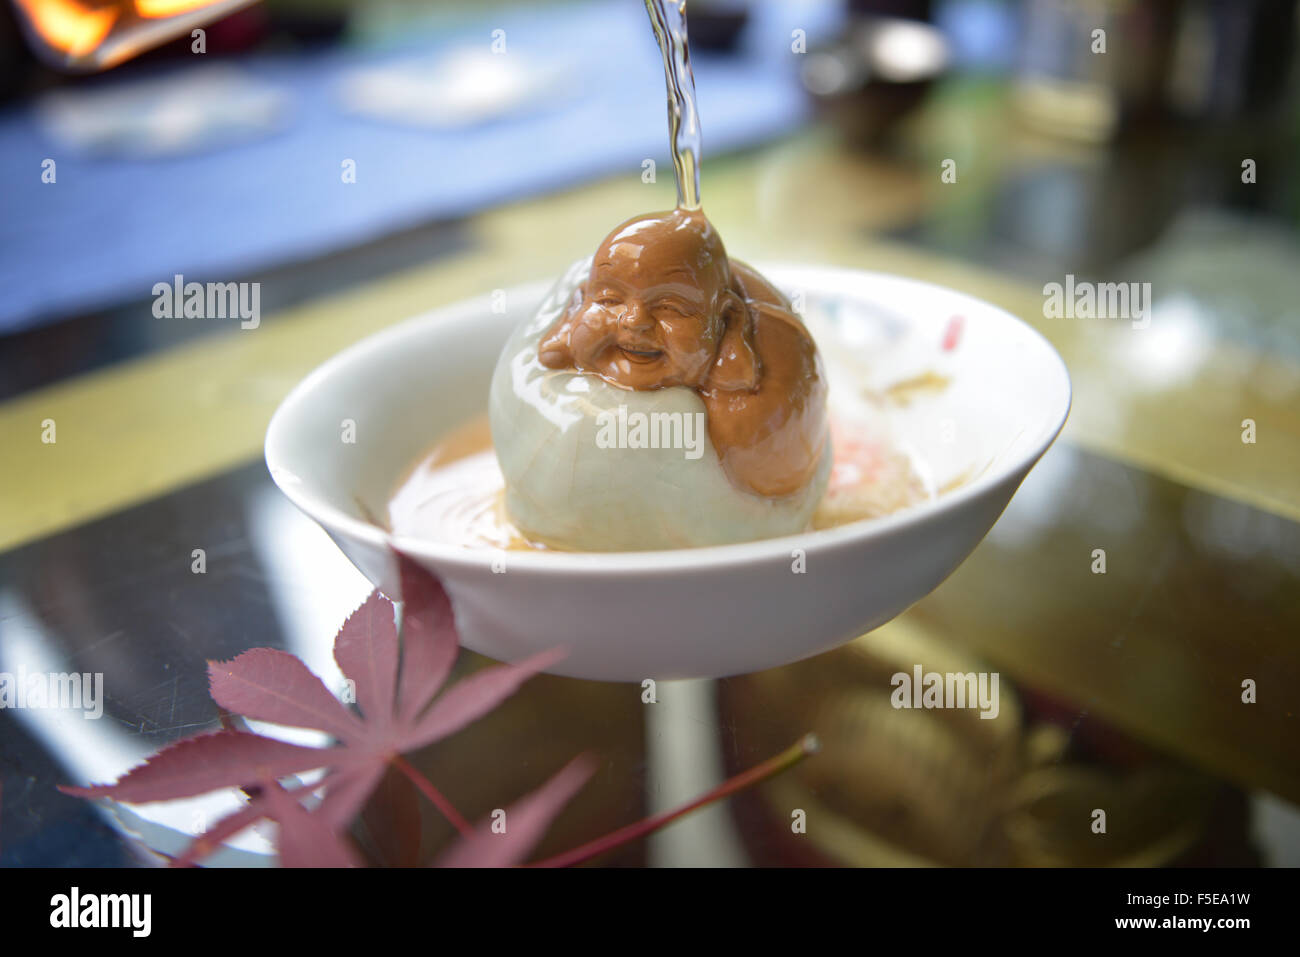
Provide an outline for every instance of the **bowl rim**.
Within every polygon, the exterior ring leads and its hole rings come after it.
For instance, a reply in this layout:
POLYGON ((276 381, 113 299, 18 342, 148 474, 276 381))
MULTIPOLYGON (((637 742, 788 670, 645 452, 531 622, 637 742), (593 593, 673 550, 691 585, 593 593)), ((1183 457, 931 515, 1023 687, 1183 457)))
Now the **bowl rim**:
MULTIPOLYGON (((585 576, 620 577, 632 573, 691 573, 715 566, 751 566, 779 560, 788 561, 796 547, 806 554, 835 552, 939 521, 1019 475, 1019 482, 1061 434, 1073 403, 1073 387, 1065 361, 1042 333, 1007 310, 962 291, 915 278, 848 267, 785 262, 764 262, 755 267, 778 282, 797 273, 823 280, 822 286, 884 280, 953 295, 1016 327, 1043 348, 1065 388, 1062 408, 1046 418, 1049 426, 1031 449, 934 499, 876 518, 862 519, 836 527, 747 542, 667 550, 603 552, 532 551, 473 548, 392 533, 342 510, 328 499, 309 493, 283 459, 277 446, 295 412, 322 385, 363 355, 383 351, 414 333, 418 328, 443 322, 455 314, 473 314, 490 303, 489 294, 460 300, 403 320, 355 342, 324 361, 295 386, 281 402, 268 424, 263 453, 272 480, 294 505, 325 528, 376 549, 395 549, 410 557, 455 566, 468 571, 488 571, 505 555, 509 572, 523 571, 543 577, 566 577, 578 572, 585 576)), ((540 300, 555 280, 537 280, 510 287, 511 299, 540 300)))

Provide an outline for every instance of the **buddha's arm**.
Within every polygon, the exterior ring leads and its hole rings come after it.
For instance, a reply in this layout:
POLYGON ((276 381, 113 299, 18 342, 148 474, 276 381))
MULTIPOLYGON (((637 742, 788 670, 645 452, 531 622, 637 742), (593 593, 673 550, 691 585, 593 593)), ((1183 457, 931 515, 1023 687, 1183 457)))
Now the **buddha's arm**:
POLYGON ((744 285, 753 328, 752 343, 758 362, 758 381, 755 389, 705 392, 703 396, 708 413, 710 436, 730 479, 739 485, 759 495, 779 497, 795 493, 814 477, 827 439, 826 384, 816 349, 805 327, 776 291, 759 279, 765 289, 755 289, 748 281, 744 285))

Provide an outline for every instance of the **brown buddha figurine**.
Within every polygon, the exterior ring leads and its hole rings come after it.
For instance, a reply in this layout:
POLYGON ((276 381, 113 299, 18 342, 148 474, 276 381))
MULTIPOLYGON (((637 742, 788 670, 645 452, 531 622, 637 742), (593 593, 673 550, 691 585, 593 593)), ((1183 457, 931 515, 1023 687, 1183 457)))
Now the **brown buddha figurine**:
POLYGON ((711 442, 731 483, 748 492, 776 499, 797 492, 813 478, 828 444, 825 377, 814 341, 783 295, 747 265, 729 261, 720 238, 701 211, 680 209, 633 218, 614 229, 598 248, 587 280, 577 288, 563 316, 541 340, 538 357, 545 367, 596 374, 613 385, 639 391, 682 385, 696 390, 705 405, 711 442))

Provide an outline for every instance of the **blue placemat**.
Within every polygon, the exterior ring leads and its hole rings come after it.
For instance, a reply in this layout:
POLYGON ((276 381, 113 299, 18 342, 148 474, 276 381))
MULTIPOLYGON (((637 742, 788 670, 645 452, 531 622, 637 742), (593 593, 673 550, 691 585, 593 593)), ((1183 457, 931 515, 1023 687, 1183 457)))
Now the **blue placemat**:
MULTIPOLYGON (((622 170, 639 177, 643 158, 657 158, 659 176, 670 177, 661 63, 641 5, 621 0, 572 8, 562 17, 552 11, 517 11, 476 28, 383 52, 336 51, 306 56, 240 59, 235 68, 282 93, 287 104, 280 130, 256 141, 186 157, 153 159, 97 158, 68 151, 47 136, 30 106, 0 115, 0 332, 151 295, 152 286, 179 273, 195 281, 224 280, 334 251, 433 219, 468 214, 485 206, 622 170), (578 77, 577 92, 549 105, 460 130, 416 129, 348 114, 339 104, 339 80, 356 67, 472 41, 487 46, 496 28, 505 29, 509 47, 537 60, 560 60, 578 77), (49 156, 57 160, 57 183, 41 183, 41 162, 49 156), (356 160, 356 183, 341 183, 342 159, 356 160)), ((709 155, 796 130, 809 109, 797 83, 797 57, 790 52, 790 30, 798 28, 815 35, 831 26, 830 4, 764 4, 756 6, 741 53, 727 57, 695 54, 694 62, 705 141, 705 198, 709 155)))

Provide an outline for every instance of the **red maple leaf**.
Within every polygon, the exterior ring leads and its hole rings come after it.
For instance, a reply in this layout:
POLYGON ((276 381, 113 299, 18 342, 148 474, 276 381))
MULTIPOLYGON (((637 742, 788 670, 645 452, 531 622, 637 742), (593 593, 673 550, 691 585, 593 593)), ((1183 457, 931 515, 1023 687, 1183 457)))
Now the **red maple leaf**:
POLYGON ((400 642, 392 602, 376 590, 346 621, 335 640, 334 658, 355 689, 360 716, 341 703, 297 657, 271 648, 252 649, 227 662, 209 662, 210 693, 219 706, 244 718, 327 732, 338 744, 318 749, 231 728, 178 741, 109 785, 61 789, 70 795, 145 803, 189 797, 227 787, 241 787, 251 795, 248 803, 198 836, 176 863, 192 863, 262 818, 278 824, 277 849, 285 866, 336 866, 360 863, 344 834, 390 765, 416 775, 418 785, 462 831, 463 842, 446 857, 456 866, 515 864, 527 855, 548 824, 593 771, 589 760, 578 758, 508 812, 505 834, 473 830, 436 789, 400 756, 455 733, 496 707, 529 678, 564 656, 559 649, 535 655, 520 663, 484 668, 439 695, 460 649, 451 606, 440 583, 409 559, 399 556, 404 607, 400 642), (277 783, 288 776, 324 769, 321 780, 290 790, 277 783), (301 801, 323 792, 310 811, 301 801))
MULTIPOLYGON (((581 754, 536 790, 507 808, 505 815, 472 828, 433 784, 402 756, 457 732, 497 706, 530 677, 564 656, 558 648, 515 664, 486 667, 439 694, 457 658, 459 643, 450 601, 437 579, 398 553, 403 604, 401 635, 396 628, 394 604, 376 590, 346 621, 335 640, 334 657, 355 689, 359 715, 340 702, 300 660, 280 650, 253 649, 226 663, 209 662, 210 695, 228 713, 280 725, 324 731, 337 743, 321 748, 298 745, 248 731, 242 722, 223 713, 223 730, 191 737, 170 745, 110 785, 59 788, 70 795, 142 803, 181 799, 232 786, 246 791, 250 801, 199 835, 172 863, 193 864, 260 819, 277 823, 276 847, 282 866, 357 866, 363 862, 345 833, 390 768, 403 773, 461 832, 461 839, 434 862, 437 867, 506 867, 525 860, 552 821, 594 772, 594 760, 581 754), (314 770, 325 772, 317 781, 287 789, 281 781, 314 770)), ((543 866, 563 866, 581 862, 667 825, 683 815, 784 770, 816 750, 816 739, 810 734, 789 749, 678 808, 638 822, 539 863, 543 866)))

